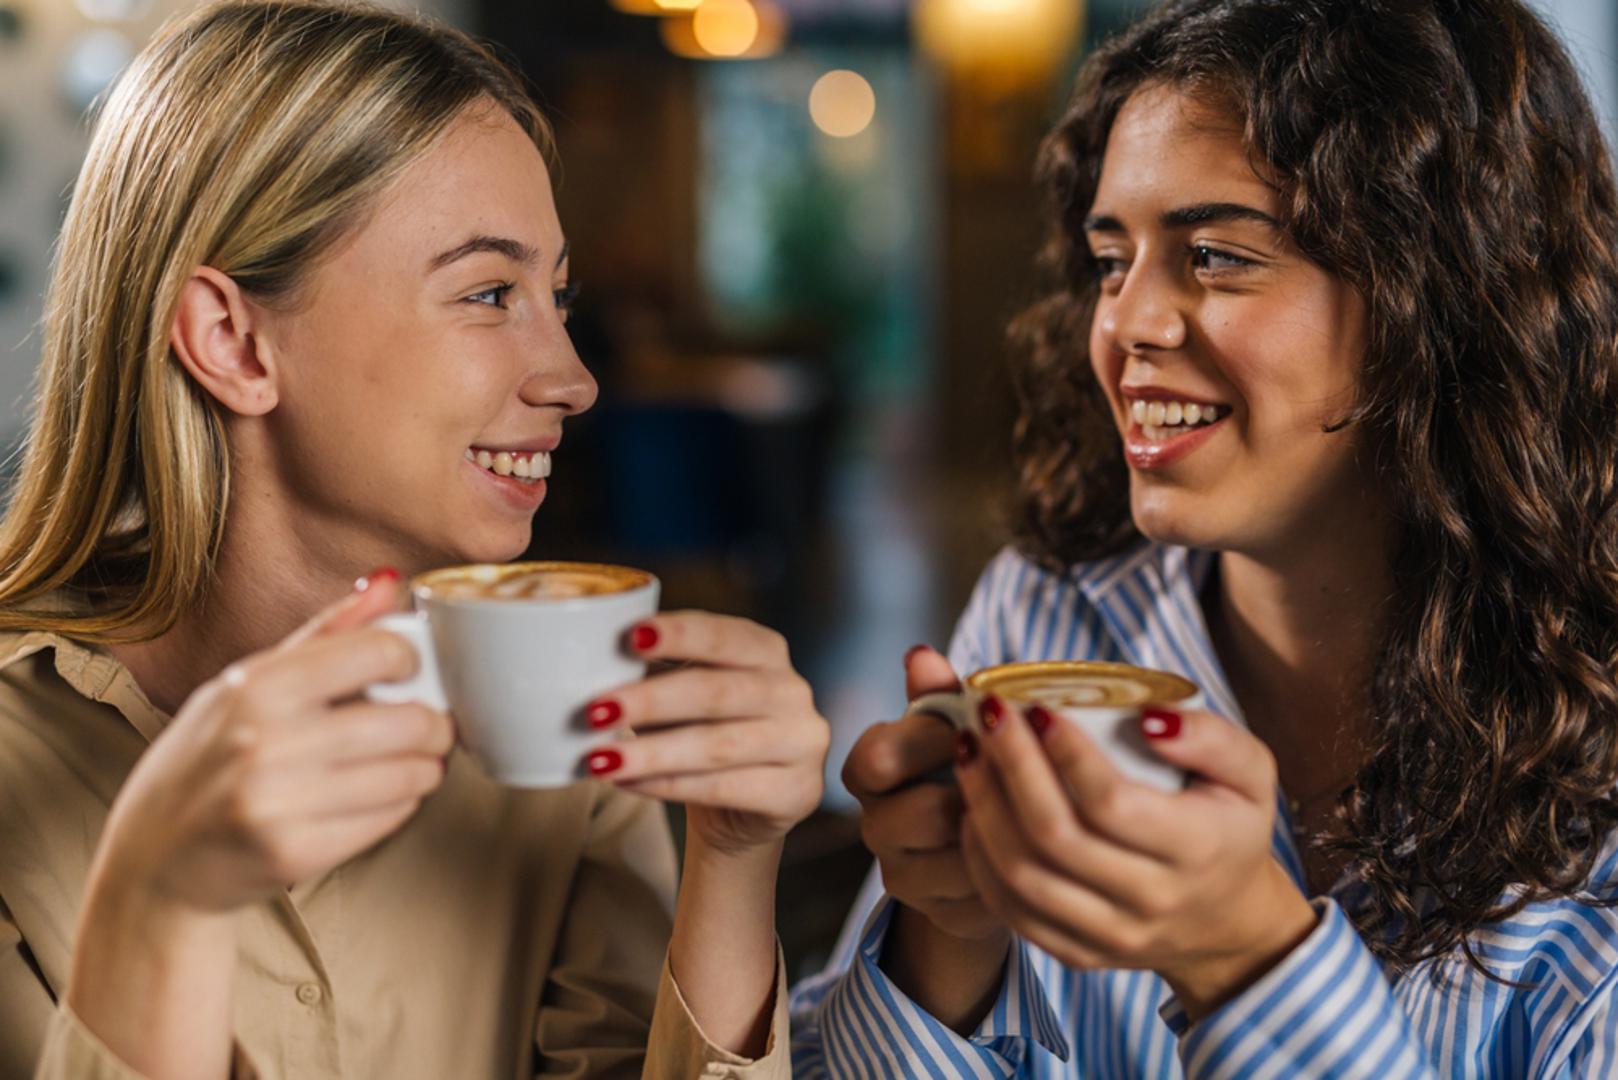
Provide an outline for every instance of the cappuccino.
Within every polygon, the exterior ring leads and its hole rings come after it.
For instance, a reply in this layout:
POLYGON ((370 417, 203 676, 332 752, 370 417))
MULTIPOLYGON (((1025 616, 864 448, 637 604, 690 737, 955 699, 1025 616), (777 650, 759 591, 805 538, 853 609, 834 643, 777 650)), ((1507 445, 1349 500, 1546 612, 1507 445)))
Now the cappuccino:
POLYGON ((417 579, 415 585, 420 596, 443 600, 555 600, 606 595, 646 587, 652 576, 640 570, 602 564, 566 562, 532 562, 526 563, 455 568, 431 572, 417 579))

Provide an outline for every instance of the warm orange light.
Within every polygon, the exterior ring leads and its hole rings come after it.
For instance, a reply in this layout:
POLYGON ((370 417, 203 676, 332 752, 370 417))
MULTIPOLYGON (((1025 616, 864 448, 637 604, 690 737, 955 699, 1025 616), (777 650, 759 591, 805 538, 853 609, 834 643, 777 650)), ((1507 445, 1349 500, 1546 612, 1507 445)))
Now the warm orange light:
MULTIPOLYGON (((693 15, 671 15, 665 18, 660 27, 661 37, 666 47, 676 55, 691 59, 756 59, 774 55, 780 51, 787 37, 788 20, 781 10, 767 0, 756 0, 751 5, 742 0, 705 0, 693 15), (715 47, 727 45, 726 41, 698 35, 698 21, 707 9, 717 4, 726 5, 732 3, 750 8, 755 22, 750 44, 745 45, 740 52, 727 52, 715 47)), ((727 44, 734 48, 735 40, 727 44)))
POLYGON ((917 40, 945 65, 959 71, 991 71, 1013 76, 1043 78, 1064 64, 1076 44, 1082 24, 1084 0, 917 0, 913 16, 917 40))
POLYGON ((654 15, 661 14, 662 10, 658 5, 657 0, 609 0, 610 5, 617 10, 630 14, 639 15, 654 15))
POLYGON ((654 0, 657 7, 664 12, 688 12, 694 10, 702 4, 703 0, 654 0))
POLYGON ((703 0, 692 17, 692 29, 698 43, 708 53, 717 57, 741 57, 754 45, 759 33, 759 17, 752 4, 746 0, 703 0))
POLYGON ((868 128, 875 116, 876 100, 874 92, 868 81, 856 72, 848 70, 835 70, 823 75, 812 88, 809 99, 809 108, 813 121, 822 132, 833 137, 846 138, 860 134, 868 128))

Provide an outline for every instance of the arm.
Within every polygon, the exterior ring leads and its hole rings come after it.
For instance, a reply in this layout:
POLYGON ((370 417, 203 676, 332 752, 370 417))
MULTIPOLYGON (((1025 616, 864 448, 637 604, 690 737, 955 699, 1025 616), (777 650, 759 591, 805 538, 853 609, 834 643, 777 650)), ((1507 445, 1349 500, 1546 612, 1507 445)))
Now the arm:
POLYGON ((1314 905, 1321 919, 1312 933, 1256 982, 1191 1026, 1181 1003, 1171 998, 1161 1013, 1179 1038, 1180 1057, 1188 1080, 1263 1074, 1292 1077, 1329 1076, 1343 1080, 1436 1080, 1437 1076, 1381 972, 1380 966, 1334 901, 1321 900, 1314 905))

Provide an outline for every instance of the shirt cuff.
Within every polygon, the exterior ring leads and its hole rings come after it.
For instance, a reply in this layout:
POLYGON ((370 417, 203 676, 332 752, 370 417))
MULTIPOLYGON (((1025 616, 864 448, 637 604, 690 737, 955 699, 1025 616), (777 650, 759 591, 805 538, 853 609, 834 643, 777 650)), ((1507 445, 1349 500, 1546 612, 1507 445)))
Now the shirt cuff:
POLYGON ((886 896, 872 913, 848 971, 827 993, 821 1013, 826 1064, 832 1076, 853 1075, 894 1077, 941 1076, 981 1077, 985 1071, 1004 1078, 1013 1075, 1027 1055, 1031 1041, 1066 1061, 1069 1050, 1025 944, 1017 940, 1010 955, 1003 984, 992 1008, 970 1038, 964 1038, 909 999, 882 971, 879 961, 897 903, 886 896))
POLYGON ((756 1059, 743 1058, 712 1043, 694 1018, 665 957, 648 1049, 646 1077, 695 1078, 702 1080, 791 1080, 788 998, 784 958, 778 941, 771 1024, 764 1055, 756 1059))
POLYGON ((1312 902, 1320 921, 1307 938, 1256 983, 1194 1025, 1172 995, 1160 1009, 1160 1015, 1179 1039, 1180 1058, 1188 1080, 1211 1080, 1249 1076, 1262 1067, 1268 1076, 1324 1076, 1377 1080, 1431 1076, 1424 1053, 1410 1031, 1405 1013, 1397 1004, 1377 962, 1339 906, 1327 897, 1312 902))

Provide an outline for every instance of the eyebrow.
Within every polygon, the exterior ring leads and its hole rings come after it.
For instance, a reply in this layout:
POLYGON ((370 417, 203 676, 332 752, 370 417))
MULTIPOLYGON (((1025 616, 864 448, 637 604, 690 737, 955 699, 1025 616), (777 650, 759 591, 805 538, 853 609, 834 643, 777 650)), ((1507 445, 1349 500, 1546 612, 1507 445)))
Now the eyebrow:
MULTIPOLYGON (((1273 217, 1255 208, 1235 203, 1201 203, 1166 211, 1159 218, 1161 226, 1166 229, 1179 229, 1205 224, 1238 221, 1254 222, 1281 232, 1280 223, 1273 217)), ((1127 232, 1120 220, 1113 215, 1088 215, 1084 223, 1084 232, 1127 232)))
MULTIPOLYGON (((508 238, 485 235, 479 235, 470 238, 464 242, 433 257, 428 266, 428 273, 433 273, 459 260, 477 253, 490 252, 503 256, 511 261, 531 266, 540 262, 541 256, 538 250, 520 241, 508 238)), ((556 261, 557 268, 567 259, 570 249, 569 243, 564 241, 556 261)))

